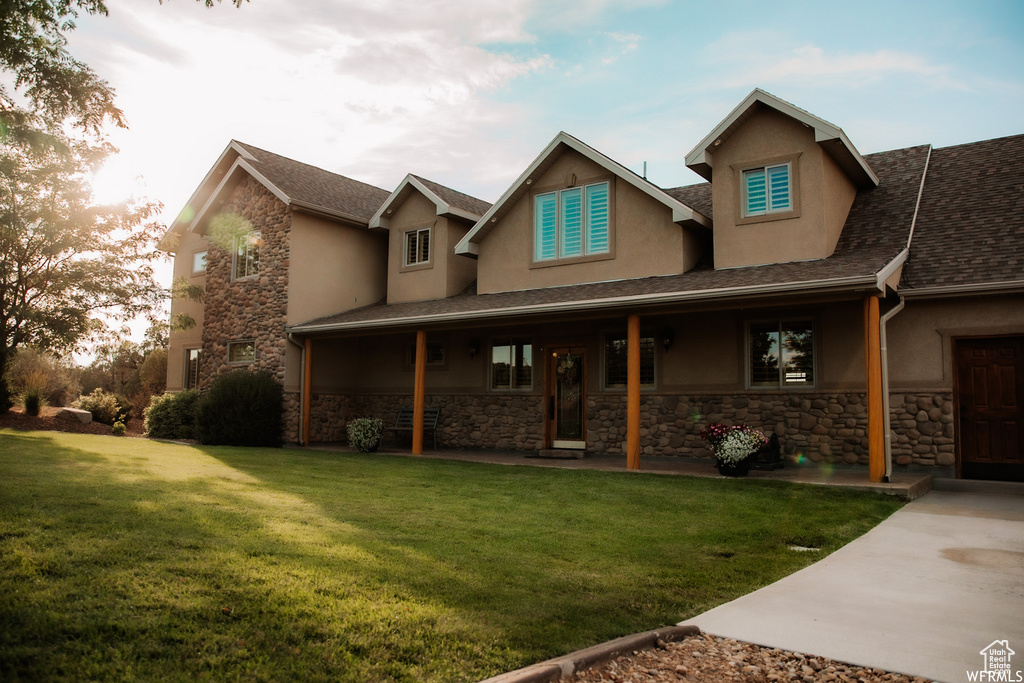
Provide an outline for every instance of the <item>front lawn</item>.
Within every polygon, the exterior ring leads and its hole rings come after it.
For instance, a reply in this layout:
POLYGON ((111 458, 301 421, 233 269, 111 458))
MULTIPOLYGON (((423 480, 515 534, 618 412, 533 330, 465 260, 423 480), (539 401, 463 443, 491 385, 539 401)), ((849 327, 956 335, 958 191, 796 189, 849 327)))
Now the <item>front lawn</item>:
POLYGON ((859 536, 898 508, 902 501, 879 495, 782 483, 488 465, 387 456, 295 450, 192 447, 105 436, 0 430, 0 680, 189 680, 472 681, 616 637, 680 621, 784 576, 859 536), (787 545, 821 547, 822 553, 794 552, 787 545))

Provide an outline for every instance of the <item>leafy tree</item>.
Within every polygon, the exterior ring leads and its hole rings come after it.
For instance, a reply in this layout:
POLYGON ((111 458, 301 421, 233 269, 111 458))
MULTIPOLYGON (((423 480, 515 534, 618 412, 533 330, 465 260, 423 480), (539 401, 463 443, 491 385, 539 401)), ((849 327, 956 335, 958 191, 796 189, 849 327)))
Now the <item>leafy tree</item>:
MULTIPOLYGON (((106 207, 94 207, 86 178, 115 150, 102 134, 105 125, 126 127, 124 116, 114 103, 114 90, 87 66, 68 53, 66 39, 80 13, 107 15, 103 0, 5 0, 0 6, 0 379, 10 358, 19 347, 30 344, 60 352, 72 349, 104 326, 97 313, 123 320, 154 310, 166 295, 154 280, 151 263, 162 228, 151 219, 159 205, 145 201, 106 207)), ((10 408, 9 385, 0 380, 0 412, 10 408)), ((215 0, 199 0, 212 7, 215 0)), ((244 0, 230 0, 238 7, 244 0)))

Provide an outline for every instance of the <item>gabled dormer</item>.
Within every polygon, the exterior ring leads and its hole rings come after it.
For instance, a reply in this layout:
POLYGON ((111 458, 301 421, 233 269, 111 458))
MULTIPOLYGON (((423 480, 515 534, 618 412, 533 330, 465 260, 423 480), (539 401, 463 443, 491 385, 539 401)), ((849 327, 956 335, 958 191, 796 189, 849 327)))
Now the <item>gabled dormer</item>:
POLYGON ((456 253, 478 257, 478 293, 489 293, 678 274, 691 269, 700 258, 702 238, 711 221, 635 173, 563 131, 544 150, 456 247, 456 253))
POLYGON ((764 91, 756 89, 686 156, 687 165, 712 183, 714 226, 714 264, 717 269, 828 258, 834 251, 857 192, 877 186, 878 178, 841 129, 764 91))
POLYGON ((369 221, 370 229, 385 230, 389 233, 387 302, 394 303, 445 298, 463 291, 476 277, 476 261, 454 255, 454 247, 490 207, 489 203, 409 173, 369 221))

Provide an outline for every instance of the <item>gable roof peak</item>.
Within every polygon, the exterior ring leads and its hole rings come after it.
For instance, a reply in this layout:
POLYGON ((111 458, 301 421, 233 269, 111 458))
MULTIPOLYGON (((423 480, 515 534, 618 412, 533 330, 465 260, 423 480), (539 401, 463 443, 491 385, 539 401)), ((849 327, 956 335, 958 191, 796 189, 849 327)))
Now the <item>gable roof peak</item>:
POLYGON ((387 229, 390 216, 415 191, 419 192, 435 205, 437 216, 452 216, 475 222, 492 206, 485 201, 409 172, 369 220, 368 227, 387 229))
POLYGON ((541 175, 568 149, 575 151, 670 208, 674 223, 686 223, 711 228, 710 219, 694 210, 644 178, 578 139, 561 130, 489 210, 485 213, 455 248, 455 253, 473 256, 477 256, 479 243, 521 197, 527 194, 535 179, 541 175))
POLYGON ((766 108, 774 110, 797 121, 814 130, 815 140, 859 187, 866 188, 877 186, 878 178, 841 128, 797 106, 756 87, 745 99, 685 156, 686 165, 706 179, 711 181, 713 161, 713 149, 726 140, 756 112, 766 108))

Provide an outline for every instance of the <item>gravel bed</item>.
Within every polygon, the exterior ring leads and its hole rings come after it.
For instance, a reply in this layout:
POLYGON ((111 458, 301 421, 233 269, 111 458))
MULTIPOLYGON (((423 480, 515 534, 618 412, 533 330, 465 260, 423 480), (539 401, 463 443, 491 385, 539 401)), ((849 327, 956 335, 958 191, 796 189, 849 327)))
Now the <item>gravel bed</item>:
POLYGON ((660 642, 658 647, 622 656, 576 674, 568 680, 584 683, 612 682, 617 683, 696 682, 740 681, 757 683, 777 681, 807 683, 818 682, 867 683, 886 682, 909 683, 928 683, 927 679, 847 664, 826 658, 759 646, 731 639, 704 634, 674 642, 660 642))

